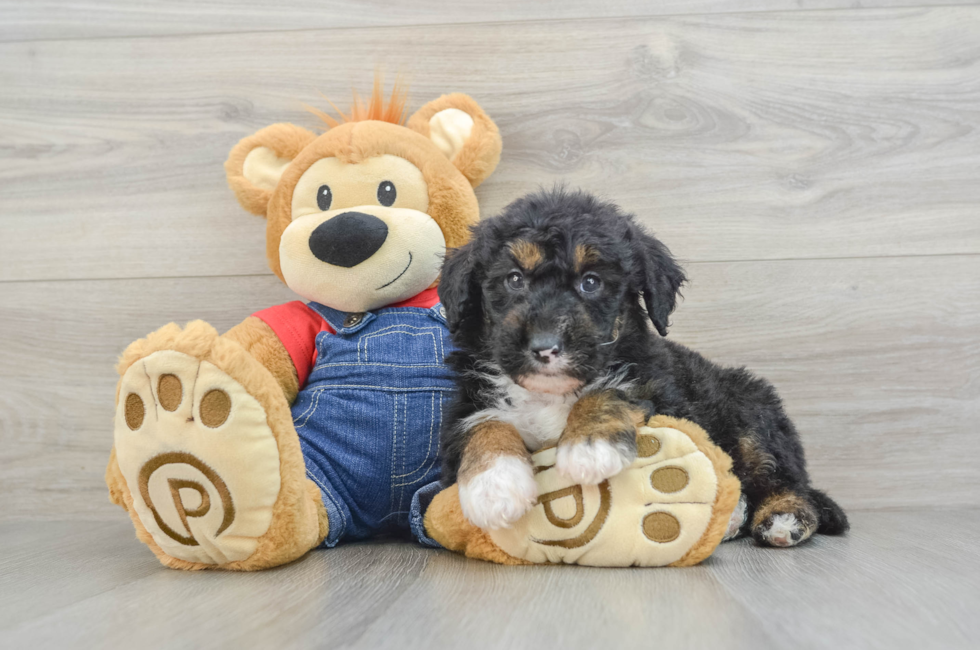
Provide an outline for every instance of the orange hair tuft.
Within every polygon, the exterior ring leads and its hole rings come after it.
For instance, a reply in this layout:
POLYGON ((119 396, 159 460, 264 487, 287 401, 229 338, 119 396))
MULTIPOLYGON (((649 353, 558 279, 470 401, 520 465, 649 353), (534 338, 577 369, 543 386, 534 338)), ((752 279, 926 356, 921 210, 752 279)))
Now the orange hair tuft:
POLYGON ((390 95, 386 103, 383 93, 383 76, 376 72, 370 102, 366 106, 357 92, 353 89, 353 100, 349 114, 346 114, 328 99, 324 97, 339 116, 339 120, 320 110, 310 106, 304 106, 307 110, 317 116, 331 128, 338 126, 344 123, 373 120, 387 122, 399 125, 404 125, 407 119, 406 105, 408 97, 407 90, 397 78, 390 95))

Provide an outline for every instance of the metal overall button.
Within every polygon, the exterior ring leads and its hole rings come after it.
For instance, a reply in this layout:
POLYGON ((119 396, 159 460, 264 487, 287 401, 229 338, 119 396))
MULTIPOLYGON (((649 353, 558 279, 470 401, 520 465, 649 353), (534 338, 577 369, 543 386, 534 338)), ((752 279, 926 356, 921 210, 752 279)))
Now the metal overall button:
POLYGON ((363 313, 352 313, 348 314, 343 323, 344 328, 349 328, 354 327, 361 323, 364 318, 365 314, 363 313))

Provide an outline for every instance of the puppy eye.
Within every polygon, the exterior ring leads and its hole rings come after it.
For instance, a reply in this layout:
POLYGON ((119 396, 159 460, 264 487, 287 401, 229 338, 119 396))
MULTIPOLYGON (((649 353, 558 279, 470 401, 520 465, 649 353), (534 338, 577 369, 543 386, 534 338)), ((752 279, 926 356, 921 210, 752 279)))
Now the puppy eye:
POLYGON ((319 187, 317 193, 317 205, 321 211, 325 211, 329 209, 332 202, 332 193, 330 187, 324 184, 319 187))
POLYGON ((583 293, 593 293, 599 290, 602 285, 601 279, 596 274, 588 274, 583 277, 580 287, 583 293))
POLYGON ((506 281, 507 286, 512 290, 518 291, 523 289, 525 284, 524 277, 520 272, 514 271, 507 276, 506 281))
POLYGON ((389 207, 394 204, 397 194, 395 186, 391 181, 382 181, 379 185, 377 192, 377 197, 379 202, 382 206, 389 207))

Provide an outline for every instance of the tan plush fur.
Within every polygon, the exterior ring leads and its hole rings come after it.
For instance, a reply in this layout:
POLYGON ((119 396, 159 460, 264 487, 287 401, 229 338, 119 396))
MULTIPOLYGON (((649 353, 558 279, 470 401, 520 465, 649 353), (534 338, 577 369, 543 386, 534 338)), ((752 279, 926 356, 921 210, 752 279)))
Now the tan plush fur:
POLYGON ((485 560, 501 564, 512 565, 530 564, 530 562, 510 556, 490 540, 489 534, 470 523, 463 514, 458 495, 458 486, 454 484, 436 495, 426 512, 424 519, 424 525, 428 534, 449 550, 461 553, 470 558, 485 560))
POLYGON ((270 372, 236 342, 218 335, 214 328, 202 321, 193 321, 184 330, 172 323, 130 345, 123 354, 117 367, 121 377, 133 363, 159 350, 173 350, 212 363, 244 387, 266 410, 267 422, 277 443, 280 461, 281 488, 273 512, 272 524, 260 539, 253 555, 246 560, 220 565, 211 565, 184 561, 165 555, 143 526, 132 505, 133 497, 121 475, 112 452, 106 474, 111 500, 127 509, 136 528, 138 538, 150 547, 162 563, 170 567, 193 570, 215 568, 238 570, 257 570, 283 564, 296 559, 321 542, 328 530, 326 514, 317 487, 306 477, 305 464, 283 389, 270 372))
POLYGON ((450 108, 460 109, 470 115, 475 122, 467 145, 455 156, 452 162, 469 181, 473 187, 477 186, 491 174, 499 162, 501 150, 499 129, 473 99, 463 94, 456 93, 445 95, 425 105, 409 119, 408 127, 418 132, 428 139, 430 131, 429 121, 437 113, 450 108))
POLYGON ((231 151, 225 165, 228 182, 240 204, 251 213, 264 217, 273 192, 255 186, 244 177, 243 172, 245 159, 252 150, 260 146, 268 147, 280 158, 294 159, 316 137, 312 132, 289 123, 282 123, 269 126, 240 141, 231 151))
POLYGON ((238 343, 271 373, 281 387, 288 403, 292 404, 299 390, 297 373, 288 352, 268 325, 259 318, 250 317, 224 334, 224 338, 238 343))

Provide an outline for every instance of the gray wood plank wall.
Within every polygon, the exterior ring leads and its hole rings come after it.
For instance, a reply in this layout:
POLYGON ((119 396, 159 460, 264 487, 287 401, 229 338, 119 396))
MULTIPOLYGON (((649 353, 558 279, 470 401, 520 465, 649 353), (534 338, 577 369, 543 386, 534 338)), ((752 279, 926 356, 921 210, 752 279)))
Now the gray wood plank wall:
POLYGON ((352 85, 366 90, 377 67, 407 76, 414 107, 444 92, 463 91, 475 96, 500 125, 505 148, 499 171, 477 190, 485 216, 536 186, 561 181, 601 193, 637 213, 685 262, 692 279, 670 335, 725 363, 748 365, 776 382, 804 436, 816 481, 851 508, 980 505, 980 270, 980 7, 918 1, 789 0, 568 3, 455 3, 238 2, 230 18, 220 3, 14 2, 0 4, 0 464, 1 518, 87 518, 110 512, 101 478, 110 442, 115 358, 128 342, 171 320, 203 318, 224 329, 257 309, 294 298, 265 268, 263 223, 241 211, 225 185, 221 163, 236 140, 274 121, 319 126, 300 104, 347 100, 352 85))

